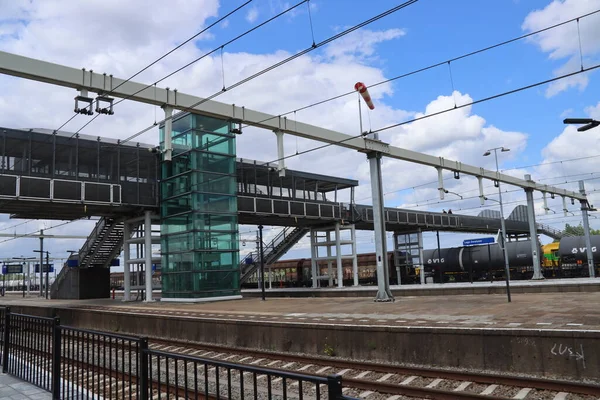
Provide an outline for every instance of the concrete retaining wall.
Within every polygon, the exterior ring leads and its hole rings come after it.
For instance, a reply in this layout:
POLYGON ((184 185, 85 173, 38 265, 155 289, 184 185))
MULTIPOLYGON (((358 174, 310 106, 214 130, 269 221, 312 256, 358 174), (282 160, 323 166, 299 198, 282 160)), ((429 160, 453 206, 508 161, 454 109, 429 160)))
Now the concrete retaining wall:
POLYGON ((58 315, 63 325, 121 333, 190 341, 236 347, 260 349, 281 352, 294 352, 324 356, 327 347, 337 356, 363 360, 508 373, 518 373, 543 377, 600 382, 600 331, 567 331, 551 330, 442 328, 432 327, 380 327, 337 325, 316 325, 308 323, 264 322, 241 320, 216 320, 185 317, 146 315, 72 308, 58 308, 15 306, 13 312, 46 316, 58 315))

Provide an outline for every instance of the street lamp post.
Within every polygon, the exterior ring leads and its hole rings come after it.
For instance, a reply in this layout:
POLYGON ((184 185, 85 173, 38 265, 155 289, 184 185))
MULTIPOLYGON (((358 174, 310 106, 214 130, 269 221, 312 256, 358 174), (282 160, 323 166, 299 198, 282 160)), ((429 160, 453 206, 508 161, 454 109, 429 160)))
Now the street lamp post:
MULTIPOLYGON (((501 181, 497 180, 498 191, 499 195, 499 201, 501 217, 501 226, 502 248, 504 256, 505 264, 506 285, 508 302, 511 302, 510 285, 509 283, 510 279, 509 261, 506 243, 507 243, 506 236, 506 230, 503 209, 502 197, 501 192, 500 182, 501 181)), ((487 150, 483 155, 487 156, 491 155, 491 151, 494 151, 495 158, 497 177, 498 179, 499 172, 498 159, 497 154, 497 150, 500 150, 502 152, 507 152, 511 150, 504 147, 497 147, 492 149, 487 150)))

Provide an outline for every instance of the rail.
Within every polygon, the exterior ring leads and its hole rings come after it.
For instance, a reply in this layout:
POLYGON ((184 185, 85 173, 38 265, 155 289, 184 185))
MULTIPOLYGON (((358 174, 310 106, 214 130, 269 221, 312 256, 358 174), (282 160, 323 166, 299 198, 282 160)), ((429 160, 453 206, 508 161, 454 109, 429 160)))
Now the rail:
POLYGON ((318 399, 341 400, 353 399, 342 394, 342 379, 341 375, 317 376, 222 361, 150 349, 147 338, 121 335, 60 325, 60 319, 11 313, 8 307, 0 308, 0 342, 2 371, 51 392, 53 399, 76 398, 132 399, 193 398, 218 399, 297 398, 301 399, 305 396, 318 399))

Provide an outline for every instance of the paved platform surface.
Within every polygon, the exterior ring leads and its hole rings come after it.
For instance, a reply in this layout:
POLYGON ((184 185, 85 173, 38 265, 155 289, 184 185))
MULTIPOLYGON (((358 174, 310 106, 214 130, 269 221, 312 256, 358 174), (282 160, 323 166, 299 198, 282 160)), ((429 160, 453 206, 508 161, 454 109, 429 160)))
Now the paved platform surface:
POLYGON ((507 303, 507 295, 466 295, 417 297, 404 296, 391 303, 374 303, 371 298, 357 297, 331 298, 282 298, 262 300, 257 298, 206 303, 125 302, 109 299, 85 300, 50 300, 12 296, 0 297, 0 305, 23 305, 47 307, 71 307, 109 311, 165 315, 190 318, 215 319, 237 319, 270 322, 298 322, 316 324, 329 324, 385 326, 457 327, 466 328, 572 330, 600 330, 600 292, 570 293, 539 293, 513 294, 511 303, 507 303))
MULTIPOLYGON (((506 284, 504 280, 497 280, 493 282, 486 281, 466 282, 440 283, 417 284, 397 286, 391 286, 391 290, 395 297, 410 296, 426 296, 472 294, 496 294, 505 293, 506 284)), ((600 278, 593 279, 587 278, 572 278, 568 279, 520 280, 511 280, 510 285, 513 292, 518 293, 582 292, 589 292, 600 291, 600 278)), ((272 288, 267 291, 267 295, 271 297, 365 297, 374 296, 377 290, 377 286, 361 286, 340 288, 334 287, 312 288, 278 288, 274 282, 272 288)), ((241 293, 247 297, 255 297, 260 295, 260 289, 244 289, 241 293)))
POLYGON ((9 375, 0 373, 0 399, 15 400, 52 400, 52 394, 31 384, 9 375))

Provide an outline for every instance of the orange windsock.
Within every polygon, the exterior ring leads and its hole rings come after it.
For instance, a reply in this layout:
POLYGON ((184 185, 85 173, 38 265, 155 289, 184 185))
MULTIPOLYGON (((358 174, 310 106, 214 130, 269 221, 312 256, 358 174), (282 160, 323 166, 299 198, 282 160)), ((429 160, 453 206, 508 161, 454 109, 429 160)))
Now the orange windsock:
POLYGON ((361 95, 369 108, 369 109, 373 110, 374 109, 374 105, 372 101, 366 86, 361 82, 357 82, 354 87, 361 95))

